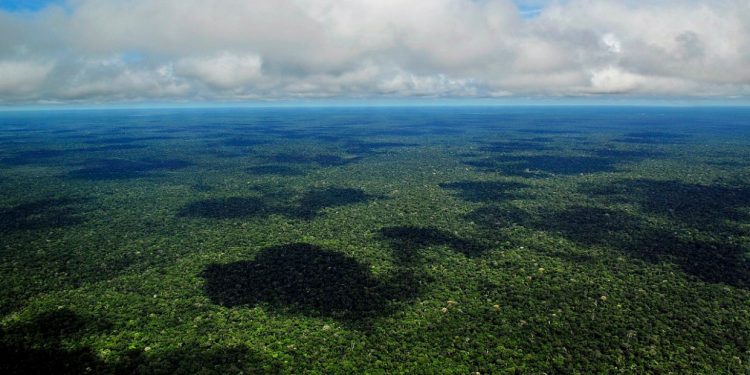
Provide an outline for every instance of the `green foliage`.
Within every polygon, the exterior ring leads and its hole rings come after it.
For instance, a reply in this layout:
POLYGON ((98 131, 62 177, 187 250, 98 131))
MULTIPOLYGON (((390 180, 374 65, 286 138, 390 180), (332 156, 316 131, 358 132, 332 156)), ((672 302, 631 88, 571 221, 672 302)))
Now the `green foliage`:
POLYGON ((273 373, 750 373, 750 137, 744 127, 721 130, 674 111, 674 121, 639 123, 626 113, 574 115, 563 110, 547 115, 521 111, 508 114, 479 109, 223 111, 130 117, 123 115, 65 117, 0 117, 0 282, 0 373, 226 374, 273 373))

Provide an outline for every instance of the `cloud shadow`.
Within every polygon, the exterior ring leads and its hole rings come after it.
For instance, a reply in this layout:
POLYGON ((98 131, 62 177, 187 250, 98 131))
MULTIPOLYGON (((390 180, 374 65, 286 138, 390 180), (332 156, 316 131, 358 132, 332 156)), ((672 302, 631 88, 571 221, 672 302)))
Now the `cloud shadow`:
POLYGON ((475 257, 480 255, 488 249, 477 242, 465 239, 445 231, 431 227, 407 226, 395 226, 391 227, 380 228, 380 236, 389 242, 396 258, 401 264, 412 264, 420 259, 419 251, 434 246, 446 246, 467 256, 475 257))
POLYGON ((301 169, 289 166, 281 165, 272 165, 265 165, 255 166, 247 168, 247 173, 254 175, 261 176, 266 175, 289 176, 299 176, 305 174, 301 169))
POLYGON ((523 197, 528 197, 529 193, 524 193, 518 190, 530 187, 529 185, 516 182, 494 181, 461 181, 459 182, 445 183, 438 185, 442 188, 454 191, 455 195, 464 200, 472 202, 495 202, 513 199, 517 199, 523 197))
POLYGON ((668 262, 677 265, 686 273, 706 282, 727 284, 743 288, 750 288, 750 263, 745 249, 717 238, 711 239, 689 239, 679 236, 672 227, 659 225, 633 214, 620 210, 583 206, 574 206, 561 210, 539 210, 532 212, 512 207, 486 207, 475 210, 466 217, 479 225, 492 230, 517 225, 563 237, 585 246, 604 246, 652 263, 668 262))
POLYGON ((195 217, 215 219, 263 218, 274 214, 283 215, 287 217, 305 220, 311 220, 320 215, 321 211, 327 208, 349 205, 366 202, 380 197, 374 195, 370 195, 359 189, 330 187, 325 189, 309 190, 296 198, 287 193, 269 192, 263 192, 261 197, 242 197, 214 198, 196 201, 188 204, 178 211, 178 216, 185 217, 195 217))
POLYGON ((393 313, 394 302, 409 300, 418 294, 417 284, 409 274, 403 274, 384 280, 374 277, 367 266, 342 253, 303 243, 293 243, 264 249, 251 260, 224 264, 213 264, 206 267, 202 274, 206 282, 205 287, 206 293, 214 303, 228 307, 263 305, 286 312, 315 316, 328 316, 347 322, 357 322, 393 313))
POLYGON ((187 161, 176 159, 142 159, 138 160, 116 159, 96 159, 85 162, 83 168, 69 172, 67 176, 70 178, 96 181, 99 180, 113 180, 137 178, 151 176, 152 172, 161 171, 173 171, 189 167, 194 164, 187 161))
POLYGON ((59 228, 77 225, 83 222, 83 217, 80 211, 80 205, 84 200, 69 198, 49 198, 21 204, 7 209, 0 209, 0 232, 16 230, 33 230, 59 228))

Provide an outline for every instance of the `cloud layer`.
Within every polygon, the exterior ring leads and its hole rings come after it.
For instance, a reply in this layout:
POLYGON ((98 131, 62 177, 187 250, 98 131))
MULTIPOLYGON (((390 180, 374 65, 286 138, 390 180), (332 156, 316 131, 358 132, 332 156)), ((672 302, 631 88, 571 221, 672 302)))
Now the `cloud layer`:
POLYGON ((489 0, 252 0, 71 0, 62 5, 52 5, 35 12, 0 12, 0 103, 73 102, 148 100, 229 100, 267 98, 432 96, 447 97, 633 95, 746 97, 750 92, 750 2, 743 0, 687 0, 621 1, 609 0, 531 1, 489 0), (543 8, 530 19, 518 10, 543 8))

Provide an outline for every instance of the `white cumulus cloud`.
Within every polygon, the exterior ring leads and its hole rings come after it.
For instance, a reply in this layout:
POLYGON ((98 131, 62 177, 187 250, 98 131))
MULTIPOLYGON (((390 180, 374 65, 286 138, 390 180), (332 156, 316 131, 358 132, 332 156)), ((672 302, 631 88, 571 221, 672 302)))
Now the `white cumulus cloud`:
POLYGON ((422 96, 458 97, 615 95, 708 96, 745 97, 750 90, 750 3, 746 0, 516 0, 346 0, 70 0, 62 5, 53 5, 36 12, 0 12, 0 103, 25 103, 39 101, 216 100, 259 98, 422 96), (520 11, 533 10, 533 17, 520 11))
POLYGON ((179 60, 175 65, 175 72, 179 75, 195 79, 208 85, 221 89, 239 88, 249 84, 254 80, 260 77, 261 73, 262 62, 260 57, 256 55, 238 55, 227 52, 223 52, 215 56, 207 57, 192 57, 179 60))
POLYGON ((31 61, 4 61, 0 60, 0 95, 16 95, 25 96, 31 94, 41 86, 54 66, 50 63, 43 63, 31 61))

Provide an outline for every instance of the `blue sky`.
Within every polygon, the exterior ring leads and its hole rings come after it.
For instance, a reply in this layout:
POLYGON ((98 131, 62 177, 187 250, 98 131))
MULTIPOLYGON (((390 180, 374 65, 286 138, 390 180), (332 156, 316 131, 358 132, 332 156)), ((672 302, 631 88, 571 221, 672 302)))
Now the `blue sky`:
POLYGON ((519 0, 514 2, 518 8, 523 17, 530 18, 534 17, 539 15, 549 1, 542 0, 536 1, 525 1, 519 0))
MULTIPOLYGON (((11 11, 35 11, 51 4, 63 4, 65 0, 0 0, 0 9, 3 9, 11 11)), ((547 1, 526 1, 520 0, 515 2, 522 13, 526 15, 535 15, 539 13, 547 1)))
POLYGON ((1 106, 148 102, 205 103, 329 100, 476 100, 515 101, 578 100, 582 102, 646 98, 737 103, 750 98, 750 3, 746 0, 413 0, 406 2, 399 0, 117 0, 33 1, 0 0, 0 102, 1 106))
MULTIPOLYGON (((63 5, 66 0, 0 0, 0 9, 4 9, 10 11, 36 11, 52 4, 63 5)), ((538 15, 549 1, 541 0, 537 1, 520 0, 515 1, 520 13, 525 17, 530 18, 538 15)))
POLYGON ((33 11, 38 10, 48 5, 58 3, 58 4, 64 2, 61 0, 0 0, 0 9, 4 9, 12 11, 24 10, 25 11, 33 11))

